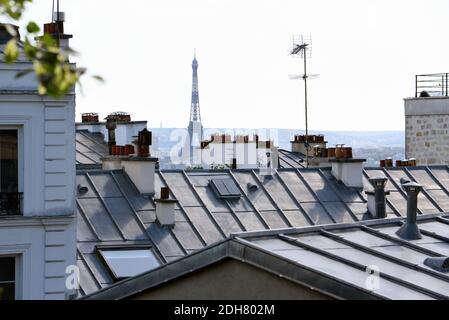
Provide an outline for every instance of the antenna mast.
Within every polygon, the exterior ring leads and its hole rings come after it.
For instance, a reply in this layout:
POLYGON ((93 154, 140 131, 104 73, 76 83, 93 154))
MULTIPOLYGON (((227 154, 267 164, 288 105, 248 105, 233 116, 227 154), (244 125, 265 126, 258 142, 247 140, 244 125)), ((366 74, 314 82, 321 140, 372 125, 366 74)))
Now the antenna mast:
POLYGON ((56 22, 60 20, 60 1, 58 0, 56 0, 56 12, 55 10, 55 0, 53 0, 52 5, 52 22, 56 22), (56 16, 55 14, 56 13, 56 16))
POLYGON ((309 168, 309 152, 311 149, 309 142, 308 116, 308 89, 307 85, 309 76, 307 72, 307 59, 311 58, 311 54, 312 36, 307 36, 301 35, 299 36, 293 36, 293 48, 290 53, 291 55, 298 56, 302 58, 304 63, 304 74, 301 78, 304 80, 305 98, 305 122, 306 140, 305 144, 306 150, 306 164, 309 168))

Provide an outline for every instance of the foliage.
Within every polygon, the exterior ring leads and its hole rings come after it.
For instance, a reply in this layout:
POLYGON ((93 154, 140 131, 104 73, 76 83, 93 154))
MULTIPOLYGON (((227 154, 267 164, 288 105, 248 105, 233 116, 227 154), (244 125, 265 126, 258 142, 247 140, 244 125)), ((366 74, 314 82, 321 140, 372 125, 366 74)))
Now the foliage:
MULTIPOLYGON (((27 31, 23 43, 19 44, 16 30, 10 26, 6 25, 8 32, 14 37, 6 45, 4 51, 4 61, 7 63, 14 63, 19 58, 20 54, 19 45, 23 47, 23 54, 33 62, 33 68, 17 74, 17 78, 34 71, 39 83, 38 90, 40 95, 48 95, 54 97, 60 97, 68 93, 76 83, 79 83, 80 77, 85 73, 84 69, 77 68, 69 62, 68 57, 75 52, 69 49, 63 49, 59 47, 59 40, 49 35, 39 36, 37 41, 31 40, 37 37, 41 30, 35 22, 32 21, 27 23, 26 29, 27 31)), ((0 16, 7 17, 15 21, 19 21, 26 9, 26 5, 34 0, 0 0, 0 16)), ((94 79, 101 80, 97 75, 94 79)))
POLYGON ((205 169, 201 166, 187 166, 186 169, 188 171, 196 171, 194 170, 199 171, 203 170, 205 169))
POLYGON ((21 18, 22 14, 25 9, 25 5, 32 2, 32 0, 0 0, 0 14, 2 15, 6 15, 15 20, 19 20, 21 18))
POLYGON ((217 164, 213 163, 212 165, 211 163, 210 169, 213 170, 219 171, 224 170, 230 169, 231 167, 230 165, 224 164, 217 164))

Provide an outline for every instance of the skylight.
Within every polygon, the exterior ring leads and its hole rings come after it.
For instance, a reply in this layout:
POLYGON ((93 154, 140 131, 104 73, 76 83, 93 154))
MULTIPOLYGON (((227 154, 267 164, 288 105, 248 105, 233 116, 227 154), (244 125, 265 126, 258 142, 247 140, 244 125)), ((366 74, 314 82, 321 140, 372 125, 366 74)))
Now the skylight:
POLYGON ((157 268, 160 264, 156 257, 150 249, 127 250, 107 249, 100 249, 99 251, 112 273, 116 279, 121 279, 135 276, 150 270, 157 268))
POLYGON ((240 191, 235 182, 231 179, 227 178, 228 179, 211 179, 210 181, 210 185, 216 194, 218 198, 227 199, 240 199, 242 195, 240 191))

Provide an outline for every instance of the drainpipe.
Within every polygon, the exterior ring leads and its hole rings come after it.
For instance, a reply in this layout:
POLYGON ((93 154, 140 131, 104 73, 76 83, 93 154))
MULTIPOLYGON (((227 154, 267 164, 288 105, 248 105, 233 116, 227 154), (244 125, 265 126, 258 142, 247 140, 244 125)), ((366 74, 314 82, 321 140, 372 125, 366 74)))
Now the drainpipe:
POLYGON ((416 240, 423 239, 417 223, 417 214, 418 194, 422 191, 423 187, 417 183, 411 182, 407 183, 402 185, 402 189, 403 188, 407 194, 407 218, 405 224, 395 233, 401 238, 407 240, 416 240))

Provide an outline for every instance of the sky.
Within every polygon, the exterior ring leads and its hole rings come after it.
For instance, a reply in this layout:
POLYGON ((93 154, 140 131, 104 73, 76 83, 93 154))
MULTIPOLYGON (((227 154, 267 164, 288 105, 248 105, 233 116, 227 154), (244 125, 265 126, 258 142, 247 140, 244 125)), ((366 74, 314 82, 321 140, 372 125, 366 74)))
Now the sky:
MULTIPOLYGON (((90 73, 100 75, 107 81, 101 84, 86 77, 82 82, 82 91, 77 96, 77 118, 84 112, 98 112, 104 117, 112 111, 127 111, 137 120, 148 120, 150 127, 187 127, 189 119, 192 79, 191 65, 195 48, 199 64, 199 78, 202 125, 211 128, 304 128, 304 90, 302 81, 289 79, 289 75, 303 73, 302 61, 289 55, 293 35, 313 35, 312 56, 308 68, 310 73, 320 75, 309 82, 309 125, 312 130, 374 131, 389 130, 404 130, 404 98, 414 96, 414 75, 420 74, 448 72, 449 43, 447 25, 449 18, 449 0, 383 0, 371 1, 349 0, 133 0, 126 1, 95 0, 60 0, 61 10, 66 12, 66 32, 75 35, 70 45, 82 54, 75 59, 80 67, 87 67, 90 73)), ((52 0, 37 0, 30 7, 23 21, 32 19, 40 24, 47 23, 51 18, 52 0)))

